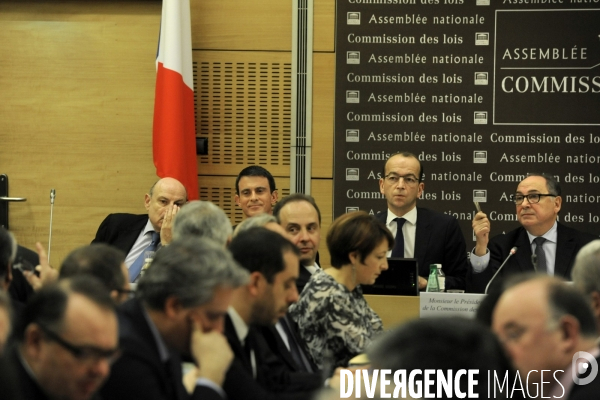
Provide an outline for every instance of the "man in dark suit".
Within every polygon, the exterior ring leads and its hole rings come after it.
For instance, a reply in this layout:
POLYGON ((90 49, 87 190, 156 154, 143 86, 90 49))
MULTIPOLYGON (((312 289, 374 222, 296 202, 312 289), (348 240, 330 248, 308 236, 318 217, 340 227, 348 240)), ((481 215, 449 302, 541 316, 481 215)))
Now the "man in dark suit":
POLYGON ((122 356, 115 364, 110 378, 102 389, 103 397, 116 400, 142 399, 147 400, 225 399, 221 385, 232 358, 231 349, 222 333, 225 317, 234 288, 247 282, 248 274, 235 263, 228 252, 211 241, 194 238, 177 239, 159 252, 139 282, 135 298, 123 304, 119 311, 119 337, 122 356), (193 359, 196 366, 190 373, 193 383, 190 396, 182 382, 181 358, 193 359))
POLYGON ((556 278, 542 275, 534 275, 529 279, 508 287, 498 300, 493 315, 492 328, 504 346, 514 365, 519 371, 523 386, 532 398, 595 399, 600 398, 600 380, 598 364, 600 353, 597 342, 596 322, 584 295, 571 286, 556 278))
POLYGON ((594 236, 568 227, 557 222, 557 218, 562 202, 560 185, 551 174, 530 174, 527 178, 520 182, 513 198, 516 205, 516 214, 521 226, 505 234, 500 234, 489 240, 490 223, 486 215, 482 212, 477 213, 472 224, 476 237, 476 246, 470 256, 472 268, 469 272, 468 281, 468 292, 484 292, 486 287, 502 263, 508 256, 513 247, 517 247, 516 253, 509 259, 494 281, 492 285, 499 284, 501 280, 512 274, 535 271, 562 277, 570 281, 572 267, 578 251, 586 244, 593 240, 594 236))
MULTIPOLYGON (((169 243, 171 239, 172 222, 180 207, 187 203, 187 193, 185 187, 180 182, 173 178, 164 178, 157 181, 146 195, 144 204, 148 214, 138 215, 121 213, 108 215, 101 224, 92 243, 105 243, 115 246, 127 254, 125 263, 129 269, 151 244, 155 250, 161 243, 169 243), (154 240, 155 236, 158 241, 154 240)), ((137 275, 129 280, 133 282, 137 275)))
POLYGON ((393 250, 388 253, 388 257, 417 258, 419 267, 419 289, 424 290, 427 285, 427 279, 431 264, 441 264, 446 277, 445 281, 446 289, 464 289, 468 266, 465 241, 457 221, 454 217, 416 206, 417 200, 421 195, 424 189, 424 175, 422 166, 416 156, 408 152, 403 152, 394 155, 388 159, 384 167, 384 175, 379 181, 381 193, 385 196, 388 208, 386 212, 377 213, 376 218, 384 222, 397 240, 393 250))
POLYGON ((300 294, 313 273, 321 267, 318 264, 318 249, 320 244, 321 232, 321 216, 320 211, 313 197, 300 193, 295 193, 280 200, 274 208, 273 213, 282 227, 283 227, 289 240, 295 244, 300 252, 300 270, 296 285, 300 294))
POLYGON ((97 398, 95 394, 109 374, 112 363, 119 355, 117 318, 112 300, 107 292, 95 278, 87 276, 80 276, 42 287, 32 298, 25 308, 22 317, 16 325, 14 333, 16 342, 9 350, 9 357, 16 369, 23 398, 30 400, 62 399, 67 400, 83 400, 97 398))
POLYGON ((271 327, 286 314, 289 305, 298 300, 298 294, 295 284, 298 274, 299 261, 297 248, 280 234, 258 226, 239 233, 230 243, 230 250, 234 257, 250 274, 250 282, 236 291, 226 320, 225 333, 235 355, 235 359, 226 377, 224 388, 230 399, 309 399, 315 389, 323 384, 319 373, 294 372, 273 353, 261 331, 260 327, 271 327))

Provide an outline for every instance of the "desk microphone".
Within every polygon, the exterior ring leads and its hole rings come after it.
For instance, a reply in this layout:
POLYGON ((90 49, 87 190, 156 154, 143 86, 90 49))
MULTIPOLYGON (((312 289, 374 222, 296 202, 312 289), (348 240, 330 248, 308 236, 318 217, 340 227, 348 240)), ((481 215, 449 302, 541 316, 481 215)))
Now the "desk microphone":
POLYGON ((51 189, 50 196, 50 206, 51 204, 50 216, 49 241, 47 253, 48 257, 48 262, 50 262, 51 246, 52 234, 53 214, 53 208, 56 194, 55 193, 55 189, 51 189))
POLYGON ((536 273, 538 269, 537 266, 538 259, 537 254, 533 253, 531 256, 531 260, 533 267, 535 271, 536 273))
POLYGON ((510 249, 509 254, 504 261, 490 280, 487 285, 485 289, 484 293, 487 294, 489 287, 498 274, 510 258, 512 256, 517 252, 518 247, 515 246, 510 249))

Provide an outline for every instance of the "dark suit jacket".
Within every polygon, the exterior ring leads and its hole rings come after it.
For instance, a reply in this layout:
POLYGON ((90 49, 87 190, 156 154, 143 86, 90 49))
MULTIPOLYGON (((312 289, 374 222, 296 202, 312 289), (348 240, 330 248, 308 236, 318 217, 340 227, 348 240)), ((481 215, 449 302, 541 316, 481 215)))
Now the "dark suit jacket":
MULTIPOLYGON (((21 270, 13 268, 12 272, 13 274, 13 279, 9 287, 9 296, 15 301, 25 304, 34 293, 33 289, 21 272, 21 270)), ((27 248, 18 245, 16 257, 13 265, 21 263, 26 264, 31 268, 35 268, 39 263, 39 257, 37 253, 27 248)))
POLYGON ((156 400, 185 400, 189 399, 198 400, 222 400, 220 394, 207 386, 198 386, 191 396, 186 393, 182 380, 181 361, 180 357, 172 352, 170 360, 166 363, 161 362, 156 343, 138 300, 132 299, 121 306, 118 313, 119 319, 119 334, 120 346, 123 353, 119 359, 112 367, 110 377, 100 392, 104 398, 114 400, 129 400, 133 399, 156 400))
POLYGON ((101 224, 92 243, 105 243, 116 247, 128 254, 148 220, 148 214, 143 214, 139 215, 122 213, 108 215, 101 224))
MULTIPOLYGON (((13 371, 18 383, 16 386, 19 388, 21 398, 28 400, 50 400, 41 389, 38 384, 26 371, 18 355, 18 351, 17 344, 15 343, 7 349, 7 359, 12 367, 14 368, 13 371)), ((93 399, 98 399, 98 397, 94 397, 93 399)), ((1 395, 4 396, 5 392, 1 395)))
MULTIPOLYGON (((417 207, 417 218, 415 242, 414 257, 418 260, 419 272, 420 276, 427 278, 429 274, 430 264, 441 264, 446 277, 445 282, 446 289, 464 289, 468 266, 467 254, 465 241, 456 218, 424 208, 417 207)), ((385 223, 387 219, 387 211, 376 214, 376 218, 385 223)))
MULTIPOLYGON (((284 364, 288 371, 292 372, 310 372, 303 365, 299 365, 294 359, 284 342, 276 327, 274 325, 270 326, 257 327, 258 332, 262 335, 273 354, 278 357, 280 361, 284 364)), ((311 356, 304 342, 298 332, 296 324, 291 318, 286 316, 281 318, 281 320, 285 318, 290 329, 290 333, 295 337, 291 338, 287 340, 294 340, 298 345, 305 356, 311 367, 313 372, 317 372, 320 370, 313 361, 311 356)))
MULTIPOLYGON (((488 283, 508 255, 511 248, 517 246, 518 250, 507 262, 490 287, 499 285, 507 276, 522 272, 534 272, 531 256, 531 246, 526 229, 521 226, 516 229, 505 234, 501 234, 494 237, 489 241, 488 246, 490 254, 490 261, 487 268, 482 273, 475 273, 469 268, 467 291, 483 293, 488 283)), ((581 247, 593 240, 599 238, 590 234, 572 229, 558 222, 557 227, 557 244, 555 264, 555 275, 570 280, 572 267, 576 256, 581 247)))
POLYGON ((251 327, 248 338, 255 355, 257 370, 257 378, 253 378, 251 362, 238 338, 230 318, 227 315, 225 323, 225 333, 235 357, 227 373, 223 387, 229 400, 290 400, 311 399, 314 393, 313 389, 322 386, 319 374, 300 373, 290 374, 278 359, 270 351, 263 337, 257 332, 255 327, 251 327))
POLYGON ((301 264, 300 265, 299 272, 299 276, 297 280, 296 279, 296 284, 298 292, 298 294, 302 293, 302 291, 308 282, 312 274, 301 264))

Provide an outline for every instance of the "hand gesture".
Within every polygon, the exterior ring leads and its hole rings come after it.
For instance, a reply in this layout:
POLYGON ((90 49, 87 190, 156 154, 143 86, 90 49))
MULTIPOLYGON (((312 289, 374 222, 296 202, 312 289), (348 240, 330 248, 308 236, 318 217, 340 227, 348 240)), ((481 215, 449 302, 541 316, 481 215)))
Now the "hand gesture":
POLYGON ((472 227, 476 236, 476 240, 475 255, 480 256, 485 255, 487 251, 487 247, 489 240, 490 226, 490 222, 488 219, 486 214, 482 212, 478 212, 475 217, 472 223, 472 227))
POLYGON ((172 206, 168 206, 164 216, 160 231, 161 243, 163 246, 169 244, 172 240, 172 228, 174 219, 180 208, 180 207, 175 204, 170 205, 172 206))
POLYGON ((192 354, 198 366, 197 373, 197 377, 202 377, 210 380, 221 387, 226 373, 233 359, 233 353, 224 335, 217 331, 203 332, 200 323, 192 319, 193 327, 190 346, 192 354))
POLYGON ((46 251, 41 243, 37 241, 36 248, 38 253, 40 264, 35 267, 35 271, 39 272, 39 277, 32 271, 24 271, 23 274, 28 282, 33 287, 34 291, 38 290, 44 285, 48 283, 56 281, 58 278, 59 272, 52 267, 49 263, 48 258, 46 251))

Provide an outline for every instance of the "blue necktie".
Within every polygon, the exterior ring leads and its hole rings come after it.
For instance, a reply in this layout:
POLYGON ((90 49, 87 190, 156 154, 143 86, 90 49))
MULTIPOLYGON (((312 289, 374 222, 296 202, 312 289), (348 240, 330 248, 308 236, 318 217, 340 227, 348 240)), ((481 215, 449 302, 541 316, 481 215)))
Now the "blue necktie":
POLYGON ((148 251, 156 251, 158 243, 160 242, 160 232, 152 232, 152 238, 151 242, 148 247, 144 249, 138 257, 129 268, 129 281, 133 283, 139 275, 144 265, 145 261, 145 253, 148 251))
POLYGON ((397 224, 397 231, 395 239, 395 244, 390 257, 404 258, 404 238, 402 230, 403 225, 407 221, 403 218, 395 218, 394 220, 397 224))

